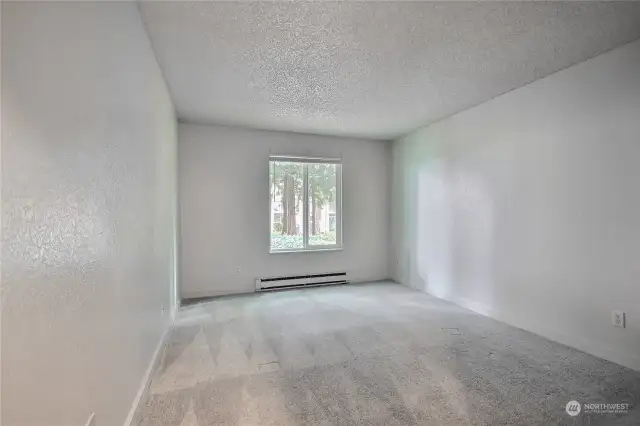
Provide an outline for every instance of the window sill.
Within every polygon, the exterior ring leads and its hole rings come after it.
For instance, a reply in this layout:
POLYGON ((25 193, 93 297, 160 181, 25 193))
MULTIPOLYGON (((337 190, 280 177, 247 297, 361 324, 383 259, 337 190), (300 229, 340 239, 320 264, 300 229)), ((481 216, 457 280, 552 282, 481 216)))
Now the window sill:
POLYGON ((344 247, 337 247, 333 248, 328 248, 306 249, 283 250, 270 250, 268 254, 285 254, 304 253, 325 252, 329 252, 342 251, 344 247))

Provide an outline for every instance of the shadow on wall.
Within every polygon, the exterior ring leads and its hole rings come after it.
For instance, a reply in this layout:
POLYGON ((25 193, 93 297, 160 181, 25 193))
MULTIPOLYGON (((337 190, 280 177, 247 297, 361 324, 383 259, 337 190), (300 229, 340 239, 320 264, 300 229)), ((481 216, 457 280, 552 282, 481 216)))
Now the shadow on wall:
POLYGON ((408 209, 418 212, 410 222, 410 283, 412 287, 447 300, 460 301, 458 295, 463 294, 470 300, 479 301, 478 311, 492 310, 494 294, 495 223, 493 200, 481 177, 477 175, 452 173, 451 168, 444 159, 438 159, 425 164, 412 178, 410 201, 416 204, 408 209))

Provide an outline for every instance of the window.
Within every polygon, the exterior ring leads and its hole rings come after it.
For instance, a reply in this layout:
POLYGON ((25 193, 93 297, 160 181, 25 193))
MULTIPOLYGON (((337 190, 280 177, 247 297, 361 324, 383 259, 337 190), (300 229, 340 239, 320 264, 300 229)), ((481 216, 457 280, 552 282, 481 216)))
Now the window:
POLYGON ((303 158, 270 157, 270 252, 303 251, 337 249, 342 247, 341 206, 341 165, 340 160, 303 158))

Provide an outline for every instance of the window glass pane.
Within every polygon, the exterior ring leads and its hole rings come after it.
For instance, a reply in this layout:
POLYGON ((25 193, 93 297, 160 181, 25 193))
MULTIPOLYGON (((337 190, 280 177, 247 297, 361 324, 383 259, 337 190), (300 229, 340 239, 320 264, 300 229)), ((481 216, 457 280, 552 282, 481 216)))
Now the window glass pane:
POLYGON ((308 240, 309 246, 319 246, 336 245, 336 239, 337 215, 336 208, 337 186, 337 164, 310 163, 308 165, 308 224, 309 236, 308 240))
POLYGON ((302 201, 303 195, 304 167, 302 163, 270 161, 271 211, 271 250, 304 249, 303 232, 302 201))

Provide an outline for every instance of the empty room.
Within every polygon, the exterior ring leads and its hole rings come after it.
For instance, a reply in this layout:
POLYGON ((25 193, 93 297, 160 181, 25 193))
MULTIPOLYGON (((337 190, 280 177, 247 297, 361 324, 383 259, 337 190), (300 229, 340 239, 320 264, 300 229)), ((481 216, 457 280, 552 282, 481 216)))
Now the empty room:
POLYGON ((1 270, 0 423, 4 426, 42 426, 567 425, 640 426, 640 2, 628 1, 290 1, 1 1, 1 270))

